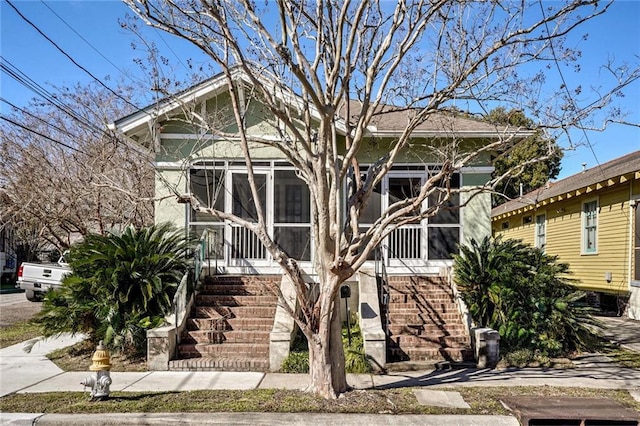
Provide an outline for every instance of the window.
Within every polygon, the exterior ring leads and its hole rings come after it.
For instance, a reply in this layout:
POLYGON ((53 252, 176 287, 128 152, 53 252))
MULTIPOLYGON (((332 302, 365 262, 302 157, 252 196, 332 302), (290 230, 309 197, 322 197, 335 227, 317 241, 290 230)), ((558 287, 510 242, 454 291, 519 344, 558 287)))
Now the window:
POLYGON ((298 178, 293 170, 274 170, 274 238, 277 244, 290 256, 299 260, 309 261, 311 257, 311 229, 309 224, 311 219, 310 206, 310 191, 305 182, 298 178))
MULTIPOLYGON (((458 252, 458 247, 460 240, 460 223, 459 194, 452 194, 449 200, 443 202, 440 198, 442 194, 435 192, 428 198, 429 206, 433 206, 441 204, 441 210, 435 215, 428 219, 428 241, 427 246, 428 258, 431 260, 447 260, 452 259, 452 255, 458 252)), ((455 189, 460 188, 460 175, 456 173, 452 175, 450 181, 441 184, 442 188, 448 186, 455 189)))
MULTIPOLYGON (((311 209, 309 188, 296 174, 290 165, 267 161, 254 163, 254 180, 256 185, 261 208, 264 214, 268 231, 275 241, 290 256, 298 260, 311 261, 311 209)), ((257 204, 250 187, 245 163, 219 162, 197 162, 189 169, 189 181, 190 191, 202 206, 233 214, 250 222, 258 221, 257 204)), ((197 238, 203 238, 206 258, 227 259, 232 266, 246 265, 248 260, 256 265, 268 266, 271 261, 268 252, 258 237, 252 232, 239 225, 218 219, 209 214, 191 209, 189 216, 189 227, 197 238)))
POLYGON ((505 221, 501 223, 501 229, 504 230, 509 229, 509 222, 507 221, 505 221))
POLYGON ((533 222, 533 218, 532 215, 528 215, 523 217, 523 225, 531 224, 533 222))
POLYGON ((583 228, 582 245, 582 252, 588 254, 597 252, 597 201, 594 200, 583 204, 582 213, 582 224, 583 228))
POLYGON ((634 273, 634 281, 640 281, 640 207, 636 204, 633 209, 634 213, 635 236, 634 251, 634 266, 635 264, 634 273))
POLYGON ((535 236, 535 246, 543 251, 545 250, 546 244, 546 214, 541 214, 536 216, 535 236))

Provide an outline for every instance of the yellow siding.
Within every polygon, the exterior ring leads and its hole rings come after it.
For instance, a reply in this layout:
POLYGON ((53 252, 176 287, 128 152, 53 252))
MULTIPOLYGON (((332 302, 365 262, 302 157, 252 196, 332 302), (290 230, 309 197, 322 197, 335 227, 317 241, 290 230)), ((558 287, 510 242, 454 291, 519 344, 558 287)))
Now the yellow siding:
POLYGON ((615 293, 628 291, 630 261, 630 222, 632 212, 629 205, 630 191, 630 183, 625 183, 614 187, 591 192, 548 204, 542 208, 515 215, 508 218, 510 228, 503 230, 502 225, 507 219, 495 219, 492 227, 495 235, 501 235, 505 238, 513 238, 520 239, 533 246, 535 242, 535 216, 545 212, 547 220, 546 227, 546 252, 551 255, 558 255, 561 262, 568 263, 575 278, 579 280, 579 285, 582 289, 615 293), (592 200, 598 200, 597 237, 597 251, 592 254, 582 253, 582 204, 592 200), (532 214, 533 220, 531 224, 523 225, 522 217, 532 214), (607 272, 611 272, 612 278, 610 283, 604 278, 607 272))

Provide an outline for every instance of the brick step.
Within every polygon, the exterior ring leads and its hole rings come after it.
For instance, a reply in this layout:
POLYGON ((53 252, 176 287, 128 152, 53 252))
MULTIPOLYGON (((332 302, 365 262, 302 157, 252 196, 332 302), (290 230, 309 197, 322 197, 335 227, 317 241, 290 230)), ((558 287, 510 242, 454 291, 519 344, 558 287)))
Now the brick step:
POLYGON ((434 323, 439 324, 445 322, 447 323, 452 322, 456 323, 461 321, 460 315, 457 311, 455 312, 440 313, 436 312, 416 312, 406 311, 398 312, 390 311, 389 316, 390 322, 394 324, 417 324, 434 323))
POLYGON ((392 335, 390 339, 391 339, 393 343, 403 348, 406 347, 420 347, 437 345, 441 345, 447 347, 454 347, 467 346, 471 343, 469 337, 462 335, 427 334, 422 335, 405 334, 401 335, 392 335))
POLYGON ((272 306, 244 306, 234 307, 196 306, 194 314, 192 317, 199 318, 209 318, 212 311, 221 313, 224 315, 229 314, 228 318, 274 318, 276 308, 275 304, 272 306))
POLYGON ((209 344, 201 343, 186 343, 178 345, 178 358, 196 358, 200 357, 227 358, 231 359, 236 358, 268 358, 269 354, 269 344, 242 343, 209 344))
POLYGON ((401 303, 422 302, 445 301, 454 302, 450 293, 440 292, 415 294, 391 292, 389 296, 389 303, 401 303))
POLYGON ((196 304, 199 306, 210 306, 221 305, 230 307, 243 306, 275 306, 278 301, 277 297, 270 295, 207 295, 199 294, 196 298, 196 304))
MULTIPOLYGON (((224 330, 257 330, 270 331, 273 326, 273 319, 269 318, 233 318, 224 320, 224 330)), ((204 318, 190 318, 187 323, 187 330, 204 330, 211 329, 213 326, 210 319, 204 318)))
POLYGON ((269 344, 269 339, 270 331, 262 331, 254 330, 250 331, 242 330, 221 330, 217 331, 197 330, 183 332, 181 344, 217 343, 218 344, 242 343, 257 344, 269 344))
POLYGON ((267 288, 272 285, 276 286, 280 284, 282 277, 281 275, 240 275, 236 276, 230 275, 221 275, 217 276, 207 276, 203 281, 203 285, 219 285, 223 286, 230 285, 242 285, 255 288, 267 288))
POLYGON ((435 334, 462 335, 466 335, 466 328, 461 324, 450 323, 441 325, 433 324, 425 324, 412 326, 404 324, 389 324, 389 332, 393 335, 415 335, 426 334, 430 335, 435 334))
POLYGON ((201 295, 240 295, 238 296, 247 295, 265 295, 277 297, 275 293, 267 286, 263 285, 226 284, 204 284, 199 290, 201 295))
POLYGON ((473 355, 469 348, 463 347, 450 347, 448 348, 412 348, 404 349, 398 348, 390 348, 390 355, 393 360, 402 361, 421 361, 442 360, 465 361, 473 359, 473 355))
POLYGON ((169 371, 248 371, 265 372, 269 370, 269 361, 265 358, 217 358, 202 357, 198 358, 189 358, 169 361, 169 371))
POLYGON ((451 294, 452 292, 451 287, 447 284, 440 285, 426 284, 416 284, 418 285, 411 284, 393 283, 389 283, 388 288, 390 293, 411 294, 423 294, 436 293, 441 292, 451 294))
POLYGON ((435 301, 433 302, 423 302, 422 304, 412 303, 390 303, 388 307, 389 312, 394 313, 412 313, 433 312, 446 313, 459 312, 457 305, 451 302, 445 302, 435 301))

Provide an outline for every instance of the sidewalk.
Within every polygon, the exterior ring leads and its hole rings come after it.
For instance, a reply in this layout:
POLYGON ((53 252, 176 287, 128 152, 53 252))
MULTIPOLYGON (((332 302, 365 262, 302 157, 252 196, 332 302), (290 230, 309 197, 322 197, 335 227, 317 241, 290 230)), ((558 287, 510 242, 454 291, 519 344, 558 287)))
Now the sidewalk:
MULTIPOLYGON (((352 374, 347 375, 348 382, 354 389, 385 389, 401 387, 424 387, 425 405, 454 404, 445 406, 462 407, 456 399, 449 396, 457 392, 429 392, 445 387, 494 386, 553 386, 622 389, 630 390, 633 397, 640 401, 640 369, 623 368, 612 364, 606 357, 591 355, 575 361, 576 368, 558 369, 533 368, 496 370, 471 368, 450 370, 431 370, 389 373, 384 375, 352 374)), ((292 424, 317 424, 340 423, 344 425, 385 424, 467 425, 517 425, 515 418, 508 416, 396 416, 376 415, 374 421, 370 415, 292 414, 243 413, 233 414, 228 413, 197 415, 190 414, 188 419, 178 414, 112 414, 113 418, 103 415, 80 416, 33 413, 0 413, 0 424, 166 424, 173 421, 185 424, 237 424, 241 425, 292 424)), ((165 392, 198 390, 305 389, 309 382, 308 374, 292 374, 249 372, 180 372, 154 371, 150 372, 112 372, 111 392, 165 392)), ((36 343, 30 354, 23 351, 24 343, 0 349, 0 397, 13 393, 30 393, 80 391, 84 389, 80 382, 91 373, 87 372, 64 372, 46 358, 45 354, 78 341, 83 337, 63 336, 36 343)))

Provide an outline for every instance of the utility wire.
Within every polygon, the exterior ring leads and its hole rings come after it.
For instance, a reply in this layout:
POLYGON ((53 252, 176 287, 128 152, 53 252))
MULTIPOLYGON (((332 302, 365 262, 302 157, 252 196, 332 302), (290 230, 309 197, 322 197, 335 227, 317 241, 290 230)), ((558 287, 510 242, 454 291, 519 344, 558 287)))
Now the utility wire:
POLYGON ((26 110, 15 105, 9 101, 0 96, 0 101, 5 103, 24 114, 32 117, 62 133, 72 138, 79 138, 75 135, 66 130, 59 127, 26 110))
POLYGON ((30 25, 59 51, 71 61, 75 65, 82 70, 102 86, 109 91, 119 98, 123 100, 137 110, 139 110, 138 106, 135 105, 125 98, 123 97, 105 84, 84 67, 77 62, 64 50, 50 38, 32 22, 22 14, 10 0, 6 0, 7 4, 11 6, 22 19, 30 25))
POLYGON ((22 129, 35 134, 48 140, 72 150, 76 152, 86 154, 86 152, 62 142, 52 138, 34 130, 27 127, 0 114, 0 119, 8 122, 22 129))
MULTIPOLYGON (((549 41, 550 48, 554 61, 554 65, 555 65, 562 82, 564 90, 566 91, 568 97, 575 106, 578 103, 574 100, 559 63, 554 46, 553 39, 550 38, 549 41)), ((577 120, 589 148, 596 162, 597 166, 603 175, 604 177, 604 172, 598 159, 592 144, 587 133, 582 124, 582 120, 578 116, 577 120)), ((545 20, 545 26, 548 36, 551 37, 551 34, 548 22, 546 22, 546 17, 542 1, 540 1, 539 4, 541 10, 542 16, 545 20)))
POLYGON ((45 2, 42 0, 40 0, 42 4, 46 7, 61 21, 82 40, 97 53, 117 70, 131 80, 140 83, 144 83, 143 80, 132 75, 120 68, 112 61, 93 45, 77 31, 64 19, 45 2))
POLYGON ((0 57, 0 59, 8 65, 8 66, 1 62, 0 63, 0 69, 13 78, 19 83, 26 87, 45 100, 90 130, 98 132, 100 134, 107 135, 103 128, 92 123, 88 120, 78 115, 75 111, 54 95, 41 86, 5 58, 0 57))

